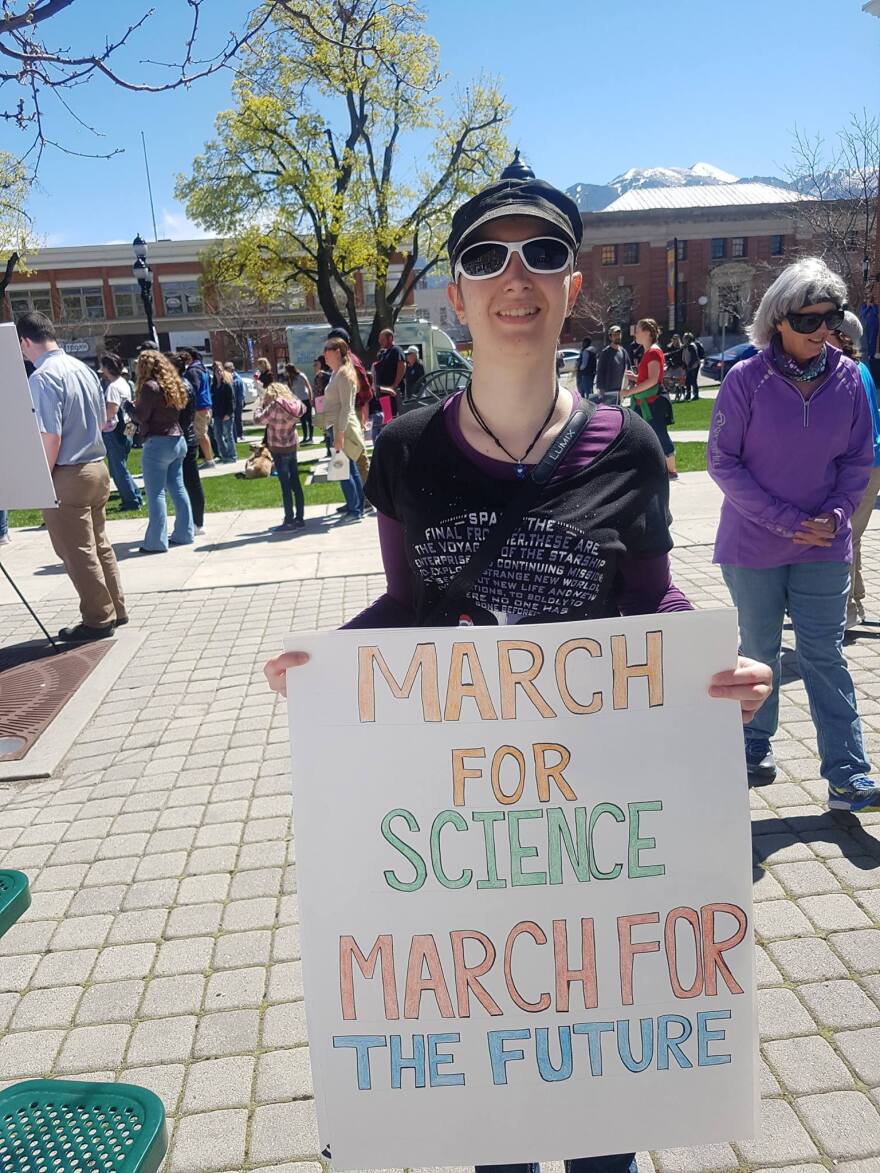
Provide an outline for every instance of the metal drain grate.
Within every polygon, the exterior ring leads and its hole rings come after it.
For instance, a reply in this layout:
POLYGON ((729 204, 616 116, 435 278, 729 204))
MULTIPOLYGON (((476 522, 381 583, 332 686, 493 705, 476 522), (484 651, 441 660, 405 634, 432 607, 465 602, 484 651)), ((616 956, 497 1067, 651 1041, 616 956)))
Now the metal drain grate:
POLYGON ((22 759, 110 648, 111 640, 81 645, 56 654, 44 645, 18 645, 0 650, 0 761, 14 761, 22 759), (3 738, 13 739, 6 743, 7 752, 2 752, 3 738))

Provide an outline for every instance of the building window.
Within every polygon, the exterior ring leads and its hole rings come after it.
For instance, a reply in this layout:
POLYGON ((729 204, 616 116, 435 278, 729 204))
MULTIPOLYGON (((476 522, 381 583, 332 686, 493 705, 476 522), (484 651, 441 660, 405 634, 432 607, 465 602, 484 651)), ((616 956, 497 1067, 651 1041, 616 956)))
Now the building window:
POLYGON ((51 318, 52 314, 51 296, 49 290, 36 292, 26 291, 9 292, 8 296, 11 315, 14 320, 26 313, 34 311, 40 312, 51 318))
POLYGON ((66 288, 60 290, 62 310, 62 318, 69 321, 99 320, 105 318, 105 310, 102 286, 90 287, 66 288))
POLYGON ((778 234, 770 236, 770 255, 775 257, 784 255, 785 247, 785 239, 784 235, 778 234))
POLYGON ((600 259, 602 266, 612 266, 618 264, 618 250, 617 245, 605 245, 601 247, 600 259))
POLYGON ((731 245, 731 256, 734 258, 743 258, 747 256, 747 238, 741 237, 736 238, 732 238, 731 245))
POLYGON ((639 243, 628 243, 623 245, 623 265, 637 265, 639 262, 639 243))
POLYGON ((677 240, 677 259, 679 262, 688 260, 688 242, 685 240, 677 240))
POLYGON ((727 242, 725 238, 712 238, 711 243, 711 260, 720 260, 725 258, 727 254, 726 246, 727 242))
POLYGON ((138 285, 130 286, 114 286, 112 291, 115 313, 116 318, 132 318, 144 316, 143 305, 138 285))
POLYGON ((200 314, 203 310, 203 302, 199 281, 162 281, 162 292, 166 316, 179 316, 189 314, 200 314))

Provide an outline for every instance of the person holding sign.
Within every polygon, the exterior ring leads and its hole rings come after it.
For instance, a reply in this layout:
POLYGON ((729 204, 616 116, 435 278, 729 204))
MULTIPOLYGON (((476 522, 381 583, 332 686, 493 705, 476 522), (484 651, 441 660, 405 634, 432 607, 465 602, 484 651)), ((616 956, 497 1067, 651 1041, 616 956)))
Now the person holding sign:
MULTIPOLYGON (((378 511, 379 531, 388 584, 387 592, 347 626, 365 628, 543 623, 692 609, 670 578, 667 478, 664 456, 649 424, 627 410, 587 404, 558 384, 555 371, 556 341, 582 285, 574 264, 583 231, 580 214, 572 199, 527 171, 508 174, 470 199, 454 214, 448 249, 453 280, 447 292, 451 306, 473 336, 473 378, 467 389, 435 407, 404 414, 384 429, 371 465, 366 493, 378 511)), ((770 670, 743 659, 738 666, 713 678, 711 695, 738 700, 748 720, 769 693, 770 670)), ((572 1160, 569 1173, 636 1173, 635 1155, 629 1153, 572 1160)), ((264 666, 271 688, 286 693, 285 671, 308 661, 307 653, 293 651, 274 658, 264 666)), ((527 1173, 534 1165, 503 1165, 505 1173, 527 1173)))
POLYGON ((787 610, 794 628, 799 666, 817 733, 821 775, 828 781, 828 808, 857 812, 880 804, 880 790, 871 779, 853 685, 842 649, 846 624, 852 556, 851 520, 868 484, 874 457, 870 410, 857 365, 829 343, 831 333, 843 325, 847 286, 821 259, 812 256, 786 267, 764 294, 747 333, 760 352, 734 367, 724 380, 712 413, 707 470, 725 495, 714 552, 738 612, 742 649, 774 666, 773 699, 746 732, 746 758, 750 775, 767 784, 777 774, 770 743, 777 730, 783 622, 787 610))

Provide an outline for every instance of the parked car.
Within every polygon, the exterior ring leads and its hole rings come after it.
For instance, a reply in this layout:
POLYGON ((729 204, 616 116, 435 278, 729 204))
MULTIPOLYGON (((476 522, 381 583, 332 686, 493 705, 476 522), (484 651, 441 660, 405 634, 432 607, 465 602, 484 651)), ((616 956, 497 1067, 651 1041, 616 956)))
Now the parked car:
POLYGON ((557 351, 557 369, 559 373, 575 373, 580 352, 578 348, 564 348, 557 351))
POLYGON ((702 364, 702 373, 707 377, 720 382, 733 366, 757 353, 757 348, 750 343, 742 343, 727 349, 722 353, 718 353, 705 357, 702 364))
POLYGON ((256 382, 253 376, 240 371, 237 372, 243 382, 245 395, 245 405, 253 404, 259 398, 259 394, 256 382))

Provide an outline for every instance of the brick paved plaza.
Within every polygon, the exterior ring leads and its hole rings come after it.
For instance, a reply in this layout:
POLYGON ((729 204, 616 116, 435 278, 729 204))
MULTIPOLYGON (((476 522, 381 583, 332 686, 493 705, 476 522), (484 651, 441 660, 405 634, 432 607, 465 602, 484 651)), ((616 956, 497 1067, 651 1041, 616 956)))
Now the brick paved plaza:
MULTIPOLYGON (((50 781, 0 784, 0 864, 27 872, 34 892, 31 910, 0 942, 0 1085, 42 1075, 127 1079, 154 1089, 165 1102, 171 1138, 167 1173, 271 1170, 275 1173, 317 1173, 317 1151, 301 985, 295 845, 291 829, 286 710, 263 685, 262 664, 288 631, 337 626, 383 588, 382 576, 361 574, 232 587, 131 593, 132 620, 149 636, 50 781)), ((880 1173, 880 815, 831 815, 823 809, 825 786, 818 778, 813 731, 794 658, 789 656, 776 752, 782 771, 775 786, 752 791, 764 1129, 756 1142, 641 1156, 641 1173, 707 1173, 711 1170, 880 1173)), ((870 749, 880 759, 880 626, 848 648, 870 749)), ((674 554, 677 581, 697 606, 727 605, 727 595, 706 545, 681 545, 674 554)), ((880 602, 880 529, 864 540, 870 602, 880 602)), ((0 627, 8 643, 29 636, 21 608, 0 604, 0 627)), ((51 629, 73 618, 70 602, 51 595, 39 607, 51 629)))

